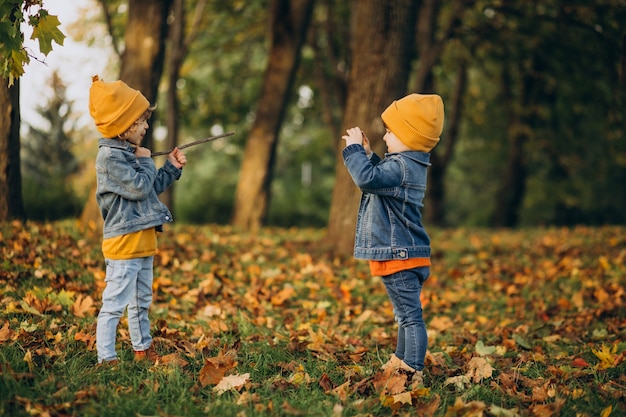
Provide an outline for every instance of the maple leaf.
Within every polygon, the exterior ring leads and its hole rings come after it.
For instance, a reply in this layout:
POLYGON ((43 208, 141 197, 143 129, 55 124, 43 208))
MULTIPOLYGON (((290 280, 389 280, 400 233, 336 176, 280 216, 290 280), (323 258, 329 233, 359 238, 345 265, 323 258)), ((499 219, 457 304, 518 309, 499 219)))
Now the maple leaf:
POLYGON ((601 360, 597 365, 598 369, 603 369, 613 368, 616 364, 616 360, 618 356, 616 353, 617 351, 617 344, 613 345, 613 348, 603 344, 601 350, 592 349, 593 354, 601 360))
POLYGON ((65 35, 59 30, 60 22, 57 16, 52 15, 48 15, 46 11, 42 10, 38 19, 38 23, 34 26, 31 38, 33 40, 38 40, 39 44, 39 50, 46 56, 52 49, 52 43, 53 41, 62 46, 64 42, 65 35))
POLYGON ((230 353, 225 355, 220 352, 219 356, 212 358, 205 359, 205 364, 200 371, 199 378, 200 382, 203 387, 207 385, 214 385, 219 383, 227 372, 236 366, 236 363, 230 353))
POLYGON ((234 389, 238 390, 240 388, 249 380, 250 374, 246 373, 241 375, 236 374, 224 377, 212 390, 215 391, 220 395, 227 391, 234 389))
POLYGON ((11 339, 15 333, 10 329, 9 325, 9 321, 5 321, 5 322, 2 328, 0 328, 0 343, 7 341, 11 339))
POLYGON ((94 301, 89 295, 86 296, 78 294, 76 301, 72 304, 71 308, 72 314, 77 317, 84 317, 87 315, 92 315, 95 310, 94 301))
POLYGON ((403 373, 397 373, 394 369, 388 368, 374 376, 372 382, 376 391, 381 391, 381 395, 389 394, 392 395, 398 394, 405 391, 405 386, 407 382, 407 375, 403 373))
POLYGON ((87 350, 91 351, 95 348, 96 338, 95 334, 82 332, 83 331, 78 331, 74 336, 74 340, 76 341, 80 341, 84 342, 87 346, 87 350))
POLYGON ((457 375, 459 376, 449 377, 444 381, 444 385, 454 385, 457 390, 462 390, 466 387, 465 386, 470 384, 470 379, 465 375, 457 375))
POLYGON ((466 375, 468 379, 473 381, 474 383, 478 383, 484 379, 491 378, 493 373, 493 368, 485 358, 479 357, 473 357, 470 361, 468 365, 468 371, 466 375))

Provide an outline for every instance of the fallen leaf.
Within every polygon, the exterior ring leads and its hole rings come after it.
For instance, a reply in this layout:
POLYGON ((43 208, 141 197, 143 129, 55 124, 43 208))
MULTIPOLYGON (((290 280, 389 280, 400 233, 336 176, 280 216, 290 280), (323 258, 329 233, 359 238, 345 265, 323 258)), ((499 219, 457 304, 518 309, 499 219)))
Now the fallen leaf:
POLYGON ((7 341, 11 339, 15 333, 15 332, 10 329, 8 320, 6 321, 3 326, 0 330, 0 343, 7 341))
POLYGON ((490 363, 484 358, 480 357, 473 357, 470 361, 468 365, 468 371, 466 374, 467 378, 475 383, 478 383, 485 379, 491 378, 494 370, 490 363))
POLYGON ((72 304, 71 308, 72 314, 77 317, 82 317, 91 316, 95 310, 94 304, 94 300, 88 295, 86 296, 82 295, 78 295, 75 302, 72 304))
POLYGON ((220 395, 227 391, 234 389, 237 390, 243 386, 249 379, 250 375, 249 372, 241 375, 236 374, 224 377, 212 390, 215 391, 220 395))

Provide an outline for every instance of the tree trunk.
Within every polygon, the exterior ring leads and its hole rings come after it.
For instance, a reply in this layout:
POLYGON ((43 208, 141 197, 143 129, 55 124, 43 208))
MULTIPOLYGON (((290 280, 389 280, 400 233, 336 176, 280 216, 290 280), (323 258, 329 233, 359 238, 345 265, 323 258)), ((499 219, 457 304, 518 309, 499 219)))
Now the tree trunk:
POLYGON ((446 121, 446 131, 442 142, 431 154, 431 165, 428 177, 428 192, 426 196, 427 202, 425 205, 424 216, 427 223, 432 225, 445 226, 445 174, 452 158, 454 148, 458 139, 458 133, 461 121, 461 116, 463 108, 463 100, 467 87, 467 70, 468 65, 466 59, 461 59, 459 63, 456 81, 452 101, 445 106, 449 109, 446 121))
MULTIPOLYGON (((129 7, 127 29, 125 33, 125 47, 122 57, 120 79, 126 82, 129 86, 142 92, 152 105, 156 103, 159 82, 163 71, 163 64, 165 52, 165 42, 167 35, 167 18, 173 0, 163 0, 159 1, 147 0, 129 0, 129 7)), ((96 187, 94 185, 81 215, 81 223, 93 231, 102 229, 103 221, 95 197, 96 187)), ((152 148, 152 121, 142 143, 144 147, 152 148)))
MULTIPOLYGON (((120 78, 130 86, 142 92, 151 104, 155 105, 158 93, 158 87, 163 73, 165 50, 165 44, 168 28, 167 19, 173 0, 130 0, 127 29, 125 33, 125 47, 122 57, 120 78)), ((152 127, 154 120, 154 115, 151 127, 143 139, 142 146, 153 148, 152 127)))
POLYGON ((20 157, 20 139, 19 134, 20 126, 19 93, 20 79, 15 80, 13 86, 9 87, 6 79, 0 79, 0 155, 6 155, 0 159, 0 222, 12 219, 25 219, 25 214, 22 197, 21 188, 20 157))
MULTIPOLYGON (((410 0, 362 0, 352 3, 353 13, 351 20, 351 49, 352 59, 348 82, 347 104, 342 125, 344 130, 353 126, 359 126, 365 131, 372 142, 372 147, 378 154, 382 151, 384 129, 380 115, 392 101, 405 95, 414 45, 414 35, 417 11, 415 2, 410 0)), ((360 192, 351 179, 343 163, 341 154, 344 144, 342 140, 337 151, 336 168, 336 178, 333 193, 326 241, 331 251, 340 256, 348 256, 352 254, 356 221, 360 192)))
MULTIPOLYGON (((185 0, 174 0, 172 11, 172 20, 169 37, 170 41, 169 48, 169 56, 167 68, 167 80, 168 78, 166 99, 167 105, 167 113, 166 118, 167 130, 166 149, 172 149, 179 145, 179 102, 177 92, 177 84, 180 74, 180 70, 187 55, 190 45, 196 37, 203 12, 206 4, 206 0, 201 0, 197 2, 190 31, 185 37, 186 23, 185 0)), ((175 216, 174 197, 176 184, 173 184, 160 195, 160 199, 172 212, 175 216)))
MULTIPOLYGON (((166 96, 167 106, 167 113, 166 117, 167 129, 166 149, 173 149, 178 143, 178 114, 179 108, 176 90, 181 66, 186 52, 184 48, 185 13, 184 4, 184 0, 174 0, 173 9, 173 17, 170 34, 170 42, 167 77, 168 81, 168 87, 166 96)), ((173 213, 174 189, 174 184, 161 194, 160 199, 173 213)))
POLYGON ((268 63, 254 123, 246 143, 241 171, 236 191, 232 224, 242 230, 255 231, 263 224, 269 204, 272 171, 278 137, 299 61, 300 53, 312 12, 314 0, 273 0, 270 7, 271 31, 271 44, 268 63))
POLYGON ((503 101, 507 107, 509 148, 506 169, 500 189, 496 197, 496 206, 492 216, 491 225, 495 227, 515 227, 519 220, 519 210, 524 197, 527 172, 524 153, 524 145, 529 137, 529 123, 531 102, 530 98, 533 87, 533 76, 529 74, 523 75, 522 83, 519 101, 516 101, 511 87, 515 82, 511 76, 511 72, 518 72, 519 69, 509 70, 505 61, 502 80, 503 101))
MULTIPOLYGON (((466 10, 470 9, 475 1, 457 0, 450 7, 451 11, 446 24, 440 23, 443 29, 439 29, 441 3, 437 0, 425 0, 420 6, 417 34, 417 42, 419 58, 419 66, 414 75, 415 91, 427 93, 437 92, 432 71, 434 65, 438 62, 448 40, 452 38, 457 27, 462 20, 462 16, 466 10), (434 36, 437 31, 443 33, 438 39, 434 36)), ((467 83, 467 63, 461 57, 457 77, 454 94, 451 101, 445 104, 447 117, 445 122, 446 128, 441 144, 434 149, 431 154, 431 165, 428 177, 428 187, 423 215, 426 222, 433 225, 443 225, 445 221, 445 175, 456 143, 462 110, 461 106, 467 83)))

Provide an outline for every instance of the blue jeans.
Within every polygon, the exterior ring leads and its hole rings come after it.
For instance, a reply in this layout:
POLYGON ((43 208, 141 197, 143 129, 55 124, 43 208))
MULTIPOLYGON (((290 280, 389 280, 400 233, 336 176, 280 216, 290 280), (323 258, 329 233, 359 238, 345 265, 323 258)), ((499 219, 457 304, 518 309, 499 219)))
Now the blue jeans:
POLYGON ((115 347, 117 328, 120 320, 126 309, 128 310, 128 327, 133 349, 139 351, 148 349, 152 342, 148 312, 152 301, 153 265, 153 256, 126 260, 114 260, 106 259, 106 285, 102 297, 102 307, 99 313, 97 322, 96 339, 98 362, 109 361, 117 358, 115 347))
POLYGON ((398 327, 397 343, 395 355, 413 369, 420 370, 424 369, 424 362, 428 341, 426 329, 422 314, 422 308, 420 297, 422 287, 430 273, 430 267, 421 267, 413 269, 401 271, 381 278, 383 282, 393 307, 398 327))

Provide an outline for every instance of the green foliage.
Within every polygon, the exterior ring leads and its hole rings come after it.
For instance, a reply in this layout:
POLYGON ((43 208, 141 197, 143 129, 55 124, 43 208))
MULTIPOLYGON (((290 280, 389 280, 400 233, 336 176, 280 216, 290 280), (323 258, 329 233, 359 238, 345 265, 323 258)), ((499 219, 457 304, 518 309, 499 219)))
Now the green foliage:
MULTIPOLYGON (((245 4, 241 3, 209 2, 204 24, 210 36, 201 36, 194 44, 182 69, 178 92, 181 102, 180 117, 184 142, 206 136, 214 129, 237 132, 234 137, 218 141, 206 147, 191 150, 187 153, 189 162, 175 192, 176 219, 194 223, 226 223, 230 221, 244 145, 256 111, 256 104, 267 63, 267 21, 268 1, 245 4)), ((334 153, 331 147, 332 141, 320 120, 320 110, 314 101, 303 105, 301 95, 295 92, 281 131, 276 162, 273 168, 272 194, 267 223, 275 225, 322 225, 326 222, 334 175, 334 153), (313 177, 311 184, 302 185, 301 168, 311 163, 313 177)), ((312 80, 300 76, 301 86, 312 80)))
POLYGON ((23 66, 30 61, 31 56, 23 47, 24 36, 21 30, 21 25, 25 23, 33 29, 31 38, 39 41, 39 51, 46 56, 52 49, 52 42, 62 46, 65 36, 58 28, 60 23, 57 17, 48 14, 47 10, 42 7, 41 2, 26 0, 7 0, 0 3, 0 77, 7 80, 11 86, 15 79, 20 77, 24 72, 23 66))
POLYGON ((623 41, 618 22, 626 18, 626 11, 616 2, 591 2, 569 7, 558 1, 520 2, 499 5, 481 1, 464 15, 462 35, 449 45, 437 72, 438 82, 444 97, 453 89, 454 66, 458 56, 470 57, 470 82, 464 101, 462 125, 452 164, 446 178, 447 193, 446 210, 450 224, 488 225, 494 209, 496 197, 507 169, 510 137, 520 131, 527 133, 522 170, 526 171, 524 197, 519 213, 520 225, 553 224, 612 224, 626 221, 621 209, 626 203, 624 188, 618 185, 626 176, 626 155, 623 82, 619 81, 620 45, 623 41), (511 91, 511 97, 503 95, 505 87, 511 91))

